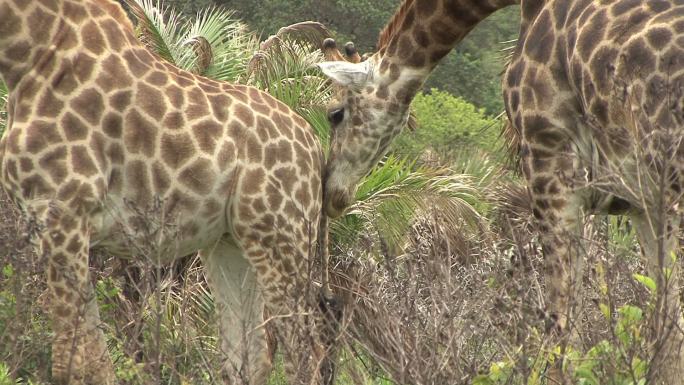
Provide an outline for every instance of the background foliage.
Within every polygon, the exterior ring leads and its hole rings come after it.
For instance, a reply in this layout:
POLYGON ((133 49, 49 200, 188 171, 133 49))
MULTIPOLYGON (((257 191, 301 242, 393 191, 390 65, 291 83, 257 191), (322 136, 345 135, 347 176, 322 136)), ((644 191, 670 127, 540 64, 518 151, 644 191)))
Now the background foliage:
MULTIPOLYGON (((264 36, 274 34, 280 27, 305 20, 314 20, 322 23, 336 33, 338 41, 352 40, 361 53, 374 50, 378 34, 402 0, 255 0, 251 1, 233 0, 177 0, 170 3, 187 12, 194 12, 215 3, 236 11, 237 16, 264 36)), ((500 83, 500 75, 503 69, 504 55, 501 51, 511 45, 510 41, 517 37, 519 25, 519 8, 515 6, 499 11, 478 25, 454 51, 446 57, 427 82, 426 89, 436 88, 461 97, 480 108, 484 108, 488 114, 496 115, 503 110, 500 83)))
POLYGON ((478 108, 464 99, 438 89, 432 89, 429 93, 419 94, 415 99, 412 105, 413 112, 419 125, 414 131, 406 130, 393 143, 395 151, 407 156, 417 156, 429 149, 440 154, 455 153, 466 150, 471 151, 475 149, 489 153, 495 153, 498 149, 501 126, 500 120, 488 115, 483 108, 478 108))

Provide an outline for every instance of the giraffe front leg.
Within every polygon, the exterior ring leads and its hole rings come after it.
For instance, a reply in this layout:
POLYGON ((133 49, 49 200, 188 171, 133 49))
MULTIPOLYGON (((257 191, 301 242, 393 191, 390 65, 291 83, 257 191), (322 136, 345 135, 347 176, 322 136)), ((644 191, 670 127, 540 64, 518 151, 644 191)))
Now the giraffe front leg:
POLYGON ((533 150, 526 160, 525 176, 528 182, 533 212, 537 224, 544 257, 545 280, 549 321, 548 328, 564 334, 571 326, 573 311, 577 304, 576 291, 581 283, 583 263, 581 238, 584 218, 584 199, 580 189, 575 189, 573 181, 575 168, 572 155, 563 153, 545 156, 539 155, 533 150))
MULTIPOLYGON (((547 330, 552 331, 552 347, 559 343, 562 349, 570 343, 571 335, 577 332, 573 323, 581 304, 579 293, 582 279, 583 260, 581 239, 584 217, 584 200, 581 188, 575 188, 576 171, 576 158, 571 152, 559 151, 552 152, 536 151, 533 147, 525 160, 524 174, 528 182, 533 211, 537 224, 544 258, 547 316, 547 330)), ((566 383, 561 370, 563 360, 557 360, 548 372, 549 382, 562 384, 566 383)))
POLYGON ((265 247, 255 243, 245 249, 245 254, 250 261, 256 272, 257 281, 263 295, 266 318, 265 324, 274 332, 278 342, 278 346, 284 358, 283 363, 289 382, 294 385, 327 384, 332 383, 333 370, 332 365, 327 358, 329 353, 321 335, 321 329, 318 305, 318 299, 308 278, 307 251, 293 246, 291 242, 277 247, 265 247))
POLYGON ((36 214, 43 226, 40 231, 39 238, 40 255, 44 257, 47 263, 47 281, 49 300, 49 309, 55 336, 52 348, 52 374, 54 382, 60 384, 115 384, 116 380, 103 333, 100 327, 100 318, 94 291, 89 279, 88 262, 89 234, 87 217, 74 215, 60 202, 52 201, 41 205, 34 206, 36 214))
POLYGON ((243 255, 242 250, 228 239, 223 239, 213 246, 200 251, 208 280, 219 311, 221 352, 225 360, 223 367, 224 380, 231 385, 261 385, 266 383, 272 364, 272 352, 269 351, 266 332, 263 323, 264 305, 258 289, 254 272, 248 261, 243 255))

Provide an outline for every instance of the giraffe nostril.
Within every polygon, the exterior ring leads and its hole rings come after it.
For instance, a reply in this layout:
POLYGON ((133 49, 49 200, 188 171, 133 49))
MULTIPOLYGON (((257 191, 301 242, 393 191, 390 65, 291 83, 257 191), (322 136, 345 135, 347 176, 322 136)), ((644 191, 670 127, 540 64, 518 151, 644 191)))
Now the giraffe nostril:
POLYGON ((351 203, 350 194, 343 190, 335 190, 329 191, 326 195, 326 200, 325 205, 326 213, 329 217, 334 218, 339 217, 348 207, 351 203))
POLYGON ((349 204, 348 200, 347 195, 342 193, 335 196, 335 199, 331 200, 334 208, 340 211, 345 209, 348 205, 349 204))

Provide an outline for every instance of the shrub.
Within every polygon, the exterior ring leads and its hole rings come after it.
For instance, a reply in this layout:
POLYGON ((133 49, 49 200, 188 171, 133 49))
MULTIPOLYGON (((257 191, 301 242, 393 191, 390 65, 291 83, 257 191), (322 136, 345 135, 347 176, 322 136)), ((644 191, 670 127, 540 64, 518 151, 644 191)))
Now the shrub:
POLYGON ((430 93, 417 95, 412 105, 419 127, 414 131, 407 130, 398 137, 394 144, 394 151, 412 157, 420 154, 427 149, 431 149, 440 153, 451 152, 458 148, 465 148, 470 149, 474 146, 490 153, 496 152, 499 145, 500 125, 499 120, 485 114, 484 110, 477 108, 463 99, 452 95, 444 91, 433 89, 430 93))

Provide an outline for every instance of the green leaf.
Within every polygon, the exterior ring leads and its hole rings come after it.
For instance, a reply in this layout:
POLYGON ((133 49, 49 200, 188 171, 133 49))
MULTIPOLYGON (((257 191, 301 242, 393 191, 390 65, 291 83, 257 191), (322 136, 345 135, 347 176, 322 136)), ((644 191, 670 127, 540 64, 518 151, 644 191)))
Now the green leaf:
MULTIPOLYGON (((635 357, 632 362, 632 371, 635 377, 637 378, 641 378, 645 376, 647 374, 648 368, 647 362, 638 358, 639 357, 635 357)), ((646 379, 642 379, 643 382, 646 379)), ((638 383, 641 384, 641 381, 638 383)))
POLYGON ((629 346, 634 342, 634 338, 638 338, 638 324, 643 318, 643 311, 638 307, 630 305, 626 305, 617 310, 620 316, 615 331, 616 335, 624 345, 629 346))
POLYGON ((575 369, 574 373, 575 377, 579 380, 583 380, 583 383, 589 385, 600 385, 599 380, 593 372, 593 365, 585 365, 587 366, 582 366, 575 369))
POLYGON ((649 289, 650 292, 655 294, 657 289, 657 286, 655 281, 651 278, 647 276, 636 273, 633 274, 634 279, 642 284, 649 289))
POLYGON ((3 276, 7 279, 8 279, 12 278, 14 274, 14 270, 12 265, 11 264, 7 264, 3 267, 2 272, 3 276))
POLYGON ((472 385, 495 385, 495 383, 489 376, 485 375, 477 375, 473 380, 472 385))
POLYGON ((643 319, 643 312, 641 308, 631 305, 625 305, 619 309, 619 312, 622 317, 622 321, 632 323, 640 321, 643 319))

